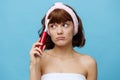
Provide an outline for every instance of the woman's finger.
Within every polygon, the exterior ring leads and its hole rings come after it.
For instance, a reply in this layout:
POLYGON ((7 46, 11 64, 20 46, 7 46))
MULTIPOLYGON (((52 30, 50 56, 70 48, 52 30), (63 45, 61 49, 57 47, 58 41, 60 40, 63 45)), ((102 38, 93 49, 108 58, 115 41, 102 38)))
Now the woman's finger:
POLYGON ((43 50, 41 51, 44 51, 46 46, 45 44, 43 47, 43 50))
POLYGON ((33 44, 32 48, 38 47, 39 46, 44 44, 41 44, 43 43, 37 42, 33 44))

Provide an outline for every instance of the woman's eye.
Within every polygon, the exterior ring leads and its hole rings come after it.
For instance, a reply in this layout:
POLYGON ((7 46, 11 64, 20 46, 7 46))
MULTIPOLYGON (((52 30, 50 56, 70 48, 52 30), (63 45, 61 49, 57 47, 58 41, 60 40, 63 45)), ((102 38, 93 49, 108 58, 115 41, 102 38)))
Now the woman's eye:
POLYGON ((57 27, 54 25, 50 25, 51 28, 55 29, 57 27))
POLYGON ((65 23, 64 22, 63 27, 68 27, 68 25, 69 24, 65 23))

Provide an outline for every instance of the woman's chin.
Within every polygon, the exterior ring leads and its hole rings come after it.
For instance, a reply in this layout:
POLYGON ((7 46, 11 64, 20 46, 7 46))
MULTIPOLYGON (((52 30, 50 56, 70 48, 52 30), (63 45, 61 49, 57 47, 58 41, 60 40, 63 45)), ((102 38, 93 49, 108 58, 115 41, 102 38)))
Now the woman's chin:
POLYGON ((64 47, 69 45, 66 43, 56 43, 56 46, 60 47, 64 47))

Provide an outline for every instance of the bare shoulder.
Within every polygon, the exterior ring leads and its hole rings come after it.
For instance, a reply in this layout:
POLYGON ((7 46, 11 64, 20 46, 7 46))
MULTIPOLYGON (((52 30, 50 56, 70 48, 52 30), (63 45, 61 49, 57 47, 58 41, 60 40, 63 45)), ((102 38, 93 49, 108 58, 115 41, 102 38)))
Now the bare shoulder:
POLYGON ((85 62, 86 60, 86 63, 91 64, 96 64, 96 60, 92 57, 88 55, 84 55, 83 58, 85 62))
POLYGON ((88 55, 83 54, 79 54, 78 57, 79 62, 80 62, 83 67, 83 69, 84 69, 86 74, 87 80, 97 80, 97 65, 96 60, 92 57, 88 55))
POLYGON ((85 65, 83 66, 90 67, 96 66, 96 60, 92 57, 88 55, 83 54, 79 54, 79 60, 85 65))

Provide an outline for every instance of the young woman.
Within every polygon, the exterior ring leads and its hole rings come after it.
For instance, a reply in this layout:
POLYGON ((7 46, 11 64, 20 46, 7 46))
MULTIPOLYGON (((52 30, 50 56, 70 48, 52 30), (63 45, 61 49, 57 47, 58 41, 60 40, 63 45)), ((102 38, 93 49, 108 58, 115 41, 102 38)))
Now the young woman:
POLYGON ((30 80, 97 80, 97 68, 96 61, 91 57, 87 55, 76 52, 73 48, 76 47, 83 47, 85 43, 85 39, 83 31, 82 23, 80 19, 76 13, 71 7, 59 2, 57 3, 49 9, 42 21, 43 26, 43 30, 47 27, 47 31, 48 35, 44 45, 44 47, 42 50, 39 48, 37 47, 43 45, 42 43, 38 42, 34 43, 30 52, 30 80), (47 26, 45 24, 47 21, 48 19, 49 21, 47 26))

